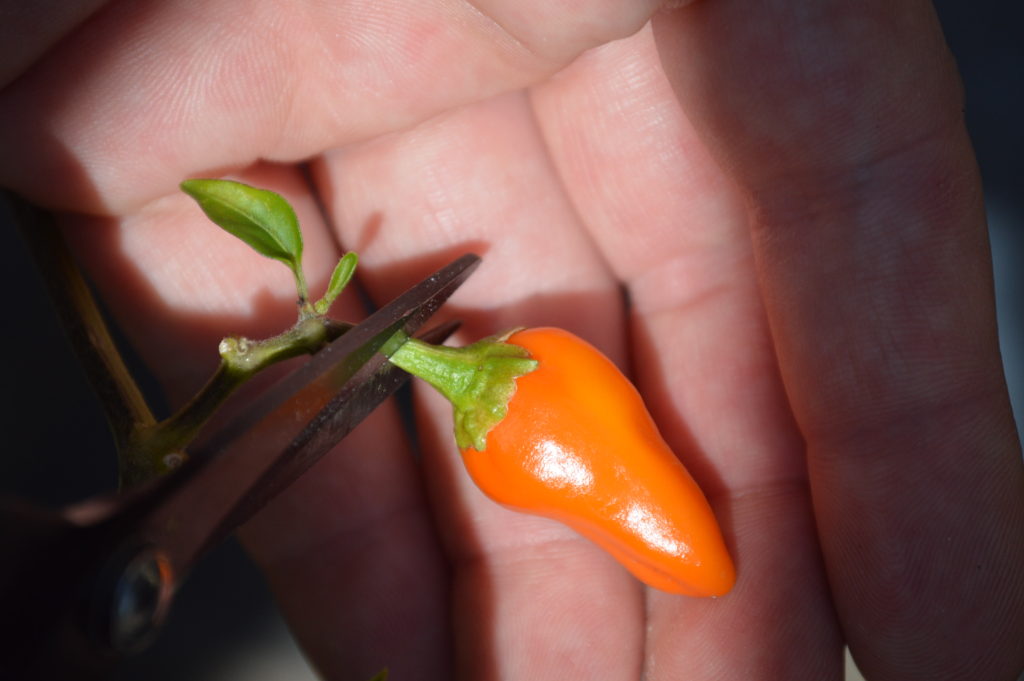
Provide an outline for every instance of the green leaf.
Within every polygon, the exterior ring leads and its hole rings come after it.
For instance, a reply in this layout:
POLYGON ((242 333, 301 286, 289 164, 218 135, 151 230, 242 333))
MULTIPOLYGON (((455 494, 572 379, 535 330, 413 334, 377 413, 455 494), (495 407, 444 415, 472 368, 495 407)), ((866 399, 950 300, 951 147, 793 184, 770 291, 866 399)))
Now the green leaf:
POLYGON ((370 681, 387 681, 389 675, 388 673, 388 669, 384 667, 378 674, 373 677, 370 681))
POLYGON ((341 258, 335 268, 330 279, 326 293, 315 305, 316 314, 325 315, 330 307, 350 281, 356 269, 358 262, 358 257, 356 253, 350 251, 341 258))
POLYGON ((192 179, 181 183, 181 189, 197 201, 200 207, 214 223, 243 241, 263 255, 283 262, 291 268, 297 279, 304 279, 301 274, 301 263, 303 244, 297 218, 292 208, 286 200, 276 193, 229 180, 211 179, 192 179))

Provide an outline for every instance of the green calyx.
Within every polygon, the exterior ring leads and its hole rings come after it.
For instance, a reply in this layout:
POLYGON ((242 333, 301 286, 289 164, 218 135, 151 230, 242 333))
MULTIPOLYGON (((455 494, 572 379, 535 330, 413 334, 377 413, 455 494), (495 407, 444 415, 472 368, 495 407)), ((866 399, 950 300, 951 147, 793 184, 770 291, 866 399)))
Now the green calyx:
POLYGON ((532 359, 526 349, 507 342, 510 332, 501 336, 486 338, 461 348, 432 345, 416 339, 409 339, 390 356, 391 362, 406 371, 426 381, 444 395, 453 406, 456 443, 461 450, 471 447, 479 451, 485 451, 487 434, 506 417, 509 403, 516 390, 516 379, 536 369, 539 363, 532 359))

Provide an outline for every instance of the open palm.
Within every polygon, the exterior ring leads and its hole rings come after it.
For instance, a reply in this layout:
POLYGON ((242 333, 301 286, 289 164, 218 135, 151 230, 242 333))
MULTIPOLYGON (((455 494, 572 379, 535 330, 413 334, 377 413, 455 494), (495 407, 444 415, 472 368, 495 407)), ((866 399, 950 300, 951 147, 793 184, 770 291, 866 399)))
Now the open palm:
MULTIPOLYGON (((451 301, 466 340, 520 325, 562 325, 598 345, 634 378, 668 440, 709 496, 738 564, 738 586, 721 600, 690 599, 646 590, 603 552, 559 524, 510 512, 489 501, 469 482, 452 441, 449 408, 425 389, 417 392, 418 462, 393 406, 386 406, 243 529, 243 540, 268 577, 310 659, 328 678, 365 679, 387 664, 397 679, 825 679, 841 677, 845 641, 870 679, 1008 679, 1021 670, 1024 633, 1024 476, 998 357, 979 181, 963 125, 955 71, 928 3, 704 0, 673 11, 656 11, 657 2, 258 2, 109 2, 88 19, 66 16, 8 51, 8 84, 0 94, 0 182, 65 215, 67 233, 131 337, 176 398, 194 392, 216 361, 215 344, 225 334, 271 335, 295 315, 290 275, 214 229, 176 185, 187 176, 224 174, 284 193, 298 210, 307 242, 306 269, 318 291, 342 249, 361 254, 359 281, 374 301, 385 301, 458 253, 479 252, 484 265, 451 301)), ((335 316, 360 317, 355 297, 338 303, 335 316)))

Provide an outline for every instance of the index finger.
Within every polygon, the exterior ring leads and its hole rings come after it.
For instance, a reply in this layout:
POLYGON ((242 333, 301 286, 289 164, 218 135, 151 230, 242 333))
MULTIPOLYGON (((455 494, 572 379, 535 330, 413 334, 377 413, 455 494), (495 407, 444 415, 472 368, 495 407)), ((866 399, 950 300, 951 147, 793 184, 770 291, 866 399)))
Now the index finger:
POLYGON ((957 76, 929 3, 814 3, 813 7, 770 0, 757 6, 727 0, 698 4, 655 19, 667 71, 690 117, 724 167, 738 182, 752 209, 755 259, 783 381, 804 438, 820 538, 837 608, 855 658, 869 678, 934 679, 969 673, 972 678, 1007 678, 1020 670, 1024 619, 1024 589, 1018 572, 1024 556, 1024 478, 996 340, 990 266, 979 178, 963 122, 957 76))
POLYGON ((442 111, 523 86, 553 73, 586 48, 636 32, 646 21, 658 0, 635 3, 593 0, 568 7, 542 2, 439 0, 418 3, 345 1, 329 3, 286 2, 241 4, 230 0, 214 0, 198 6, 190 2, 110 2, 0 93, 0 183, 49 208, 126 216, 151 200, 172 193, 183 178, 197 173, 218 175, 264 160, 291 162, 306 159, 329 148, 410 126, 442 111))

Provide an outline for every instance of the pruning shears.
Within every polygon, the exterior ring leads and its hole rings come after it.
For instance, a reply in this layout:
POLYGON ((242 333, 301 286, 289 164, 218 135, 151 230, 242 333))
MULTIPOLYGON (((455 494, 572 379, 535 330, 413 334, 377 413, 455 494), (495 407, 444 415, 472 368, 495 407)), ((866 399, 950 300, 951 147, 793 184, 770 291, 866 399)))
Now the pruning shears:
POLYGON ((478 265, 480 258, 468 254, 448 264, 346 332, 248 404, 229 421, 210 433, 202 433, 182 466, 167 476, 123 493, 91 498, 56 512, 12 500, 0 500, 0 644, 3 650, 0 677, 21 679, 100 678, 123 656, 142 650, 155 637, 172 601, 175 589, 197 560, 302 474, 402 385, 409 375, 386 360, 389 352, 413 335, 439 343, 458 325, 451 322, 421 334, 417 333, 478 265))

